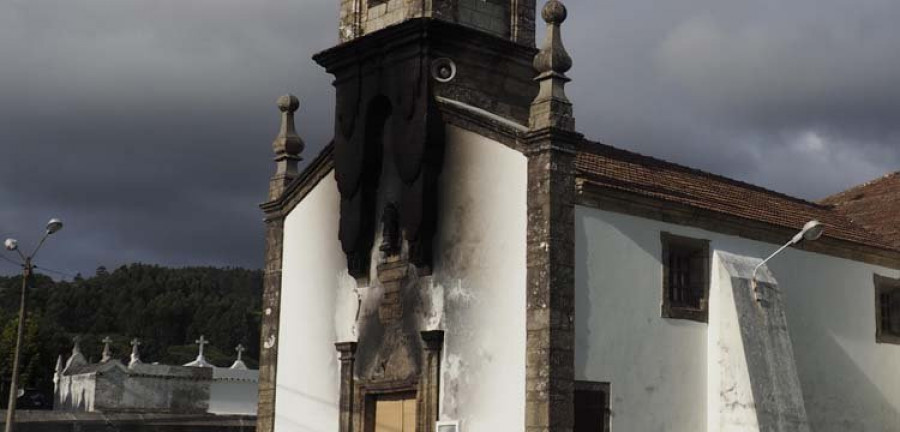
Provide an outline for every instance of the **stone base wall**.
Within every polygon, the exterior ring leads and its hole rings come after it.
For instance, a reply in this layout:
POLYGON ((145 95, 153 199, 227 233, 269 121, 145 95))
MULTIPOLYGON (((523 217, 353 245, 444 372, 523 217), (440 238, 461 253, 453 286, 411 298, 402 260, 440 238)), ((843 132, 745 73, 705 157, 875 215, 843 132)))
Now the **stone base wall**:
POLYGON ((129 432, 253 432, 256 426, 256 417, 250 416, 181 415, 147 414, 131 413, 127 414, 71 413, 52 411, 16 411, 15 429, 19 432, 108 432, 112 431, 129 432))

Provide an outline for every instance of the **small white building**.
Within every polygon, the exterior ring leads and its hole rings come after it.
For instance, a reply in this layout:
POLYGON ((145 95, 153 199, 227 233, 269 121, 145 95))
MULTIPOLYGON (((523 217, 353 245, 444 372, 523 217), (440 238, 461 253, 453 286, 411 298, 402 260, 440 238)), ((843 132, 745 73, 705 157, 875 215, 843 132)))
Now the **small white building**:
POLYGON ((283 127, 274 144, 276 167, 265 205, 267 243, 258 431, 436 431, 437 422, 445 422, 439 432, 552 431, 716 432, 721 431, 895 431, 900 429, 900 187, 896 175, 817 204, 708 173, 589 141, 575 131, 571 105, 563 90, 571 63, 559 36, 567 9, 557 0, 549 0, 540 13, 549 28, 540 52, 534 49, 534 0, 353 0, 340 2, 341 44, 314 57, 335 79, 335 140, 300 173, 297 168, 304 145, 294 129, 295 97, 279 99, 283 127), (823 237, 799 241, 765 265, 754 268, 813 219, 825 226, 823 237))
POLYGON ((222 415, 256 415, 259 371, 248 369, 240 358, 242 347, 238 349, 238 358, 231 367, 215 367, 204 359, 202 346, 208 342, 201 337, 200 342, 201 350, 196 360, 183 366, 144 363, 140 360, 137 340, 133 341, 131 360, 127 366, 109 355, 109 342, 106 341, 101 362, 92 364, 88 363, 76 342, 71 355, 64 365, 60 356, 55 374, 54 410, 86 412, 119 413, 211 414, 222 415))

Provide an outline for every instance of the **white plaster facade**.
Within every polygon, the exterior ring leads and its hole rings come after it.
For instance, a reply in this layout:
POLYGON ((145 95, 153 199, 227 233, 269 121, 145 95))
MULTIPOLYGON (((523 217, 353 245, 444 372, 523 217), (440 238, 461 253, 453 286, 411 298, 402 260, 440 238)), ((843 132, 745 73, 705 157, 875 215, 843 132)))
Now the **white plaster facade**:
MULTIPOLYGON (((434 249, 436 253, 432 275, 420 278, 417 287, 429 307, 420 312, 421 330, 445 330, 445 340, 442 363, 440 417, 445 420, 459 420, 465 431, 482 432, 524 429, 525 368, 525 264, 527 160, 524 155, 497 142, 449 125, 440 183, 439 226, 434 249)), ((339 196, 333 172, 319 182, 285 219, 275 429, 279 431, 334 431, 338 429, 339 365, 334 343, 352 341, 356 338, 355 318, 361 304, 363 315, 376 307, 380 288, 375 277, 368 287, 358 287, 347 271, 346 260, 338 241, 339 196)))
MULTIPOLYGON (((284 240, 280 327, 281 339, 278 343, 278 372, 276 386, 275 428, 279 431, 333 431, 338 429, 338 365, 334 343, 338 342, 335 323, 337 314, 335 299, 343 278, 348 278, 345 259, 338 240, 339 196, 334 178, 331 174, 318 184, 286 218, 284 225, 284 240)), ((265 341, 270 346, 277 341, 265 341)))
MULTIPOLYGON (((433 276, 420 279, 418 289, 431 298, 430 309, 422 312, 422 330, 442 329, 446 334, 442 363, 440 419, 459 420, 464 431, 520 430, 524 427, 525 354, 525 313, 526 159, 521 153, 463 129, 450 127, 441 184, 440 223, 433 276)), ((716 311, 710 311, 710 324, 660 318, 662 276, 660 232, 710 240, 712 254, 724 252, 752 257, 767 257, 778 245, 581 206, 576 206, 576 380, 610 382, 613 431, 715 431, 723 416, 721 398, 709 390, 720 372, 710 343, 720 330, 716 311)), ((900 430, 900 347, 875 343, 873 274, 900 278, 900 271, 791 248, 768 265, 783 290, 784 308, 811 431, 867 431, 900 430)), ((348 274, 338 238, 339 196, 333 174, 329 174, 292 210, 285 220, 284 255, 276 410, 276 431, 332 431, 338 429, 339 365, 334 343, 355 340, 357 310, 377 308, 378 282, 360 288, 348 274)), ((710 295, 715 299, 726 284, 720 282, 713 264, 710 295)))
POLYGON ((148 413, 239 415, 253 416, 257 413, 259 372, 255 370, 212 367, 179 366, 139 363, 128 367, 118 360, 114 359, 101 363, 92 364, 82 363, 56 371, 55 377, 54 410, 61 411, 114 413, 121 412, 148 413))
POLYGON ((255 416, 258 408, 258 398, 257 400, 259 374, 258 370, 224 368, 214 367, 210 388, 209 413, 220 415, 244 415, 255 416))
MULTIPOLYGON (((717 431, 707 423, 718 417, 706 407, 717 407, 718 394, 709 394, 707 378, 719 372, 708 358, 710 332, 717 332, 715 311, 710 311, 710 324, 660 318, 662 274, 660 233, 664 231, 677 235, 709 240, 711 251, 755 257, 766 257, 777 245, 580 206, 576 208, 576 379, 610 382, 613 431, 717 431)), ((896 278, 900 273, 895 270, 791 248, 768 264, 779 283, 810 428, 814 431, 900 431, 900 345, 876 344, 873 273, 896 278)), ((723 284, 712 277, 711 297, 715 298, 723 284)))

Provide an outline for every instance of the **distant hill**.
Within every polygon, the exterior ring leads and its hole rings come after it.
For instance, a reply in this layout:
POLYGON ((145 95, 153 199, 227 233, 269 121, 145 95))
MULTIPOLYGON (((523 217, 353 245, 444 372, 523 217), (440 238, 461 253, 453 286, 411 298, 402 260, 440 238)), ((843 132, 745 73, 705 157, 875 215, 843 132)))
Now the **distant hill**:
MULTIPOLYGON (((234 346, 245 345, 244 361, 251 367, 256 367, 259 348, 260 308, 262 285, 262 272, 258 270, 201 267, 171 268, 133 263, 110 272, 101 267, 93 277, 58 282, 41 275, 35 276, 28 306, 29 315, 22 360, 20 387, 35 388, 52 395, 52 378, 57 356, 67 357, 71 350, 73 336, 80 335, 83 354, 97 362, 101 354, 103 337, 110 336, 113 340, 113 355, 126 360, 131 352, 129 341, 134 337, 141 339, 140 350, 142 361, 181 365, 194 359, 197 352, 194 342, 201 334, 211 341, 205 352, 207 359, 217 366, 229 366, 235 357, 234 346)), ((0 405, 5 406, 15 344, 21 277, 0 277, 0 390, 0 405)))

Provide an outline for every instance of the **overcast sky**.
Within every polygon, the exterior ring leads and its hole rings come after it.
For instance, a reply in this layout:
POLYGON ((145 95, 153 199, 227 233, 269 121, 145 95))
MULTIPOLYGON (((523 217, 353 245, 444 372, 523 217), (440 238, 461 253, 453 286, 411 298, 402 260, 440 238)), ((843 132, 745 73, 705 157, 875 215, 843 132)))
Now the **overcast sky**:
MULTIPOLYGON (((49 217, 63 217, 67 226, 42 252, 38 265, 70 274, 137 261, 170 265, 261 266, 263 253, 262 215, 257 206, 264 198, 272 167, 270 146, 279 122, 274 100, 287 91, 302 98, 297 128, 307 143, 307 161, 330 139, 333 98, 329 76, 310 60, 311 55, 336 43, 337 0, 0 0, 0 237, 15 236, 24 244, 35 241, 49 217)), ((734 0, 572 0, 562 35, 575 63, 569 88, 580 131, 595 140, 722 174, 809 199, 817 199, 900 168, 900 3, 895 0, 734 0)), ((0 272, 15 272, 17 268, 0 262, 0 272)))

